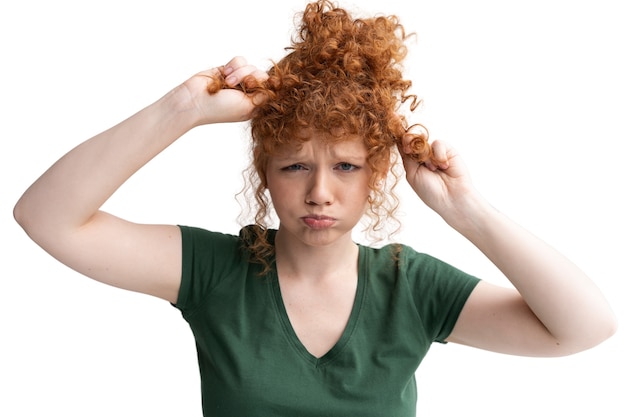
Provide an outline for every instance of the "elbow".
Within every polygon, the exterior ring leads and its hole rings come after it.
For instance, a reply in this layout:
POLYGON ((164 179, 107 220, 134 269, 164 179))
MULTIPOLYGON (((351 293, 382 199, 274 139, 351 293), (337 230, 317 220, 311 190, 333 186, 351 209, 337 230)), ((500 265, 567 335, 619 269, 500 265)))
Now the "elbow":
POLYGON ((29 239, 42 248, 47 251, 50 249, 50 244, 59 241, 60 235, 58 227, 54 227, 59 223, 50 221, 49 217, 45 215, 45 210, 41 210, 46 206, 40 206, 26 196, 22 196, 17 202, 13 209, 13 218, 26 234, 29 239))
POLYGON ((617 332, 618 328, 618 320, 616 316, 613 312, 610 312, 609 317, 605 320, 604 327, 605 331, 604 336, 599 342, 600 343, 610 338, 617 332))
POLYGON ((610 308, 607 303, 606 310, 601 317, 597 319, 596 326, 596 330, 594 333, 596 337, 596 341, 595 346, 605 341, 613 336, 617 332, 618 326, 618 321, 617 317, 611 308, 610 308))
POLYGON ((573 343, 572 346, 571 352, 566 355, 572 354, 588 350, 601 344, 612 337, 617 332, 618 326, 618 322, 617 318, 613 312, 609 310, 605 315, 605 316, 596 320, 594 325, 586 331, 583 331, 584 337, 578 338, 578 342, 573 343))
POLYGON ((16 222, 24 229, 26 229, 27 220, 27 216, 25 214, 24 204, 23 201, 23 196, 16 204, 13 209, 13 216, 16 222))
POLYGON ((31 238, 34 231, 37 217, 36 212, 33 208, 32 205, 25 196, 22 196, 15 205, 13 209, 13 216, 15 220, 18 224, 31 238))
POLYGON ((581 341, 583 345, 583 350, 597 346, 609 339, 618 331, 618 320, 616 315, 606 298, 600 294, 595 304, 591 304, 581 310, 586 312, 585 317, 581 317, 581 327, 578 334, 584 335, 581 341))

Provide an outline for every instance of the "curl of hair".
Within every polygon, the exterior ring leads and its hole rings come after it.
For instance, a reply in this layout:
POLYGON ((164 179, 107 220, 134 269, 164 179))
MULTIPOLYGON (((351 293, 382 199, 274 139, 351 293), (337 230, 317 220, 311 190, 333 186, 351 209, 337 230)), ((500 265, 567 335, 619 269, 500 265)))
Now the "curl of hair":
MULTIPOLYGON (((406 41, 408 37, 396 16, 379 16, 368 18, 354 18, 345 10, 337 7, 328 0, 321 0, 308 4, 302 15, 299 28, 286 56, 270 68, 268 80, 261 84, 245 79, 240 87, 251 94, 265 93, 266 99, 257 108, 251 120, 252 156, 250 187, 256 200, 257 210, 254 221, 256 226, 247 230, 253 235, 246 239, 254 259, 269 268, 265 259, 274 252, 267 238, 270 203, 266 193, 266 170, 268 159, 284 146, 309 140, 303 132, 316 131, 333 141, 341 141, 344 136, 357 135, 362 138, 368 151, 367 161, 372 173, 369 183, 371 191, 367 216, 370 220, 367 230, 374 236, 385 229, 386 220, 398 221, 393 217, 399 203, 394 191, 400 175, 395 168, 399 159, 397 147, 408 134, 412 152, 408 155, 419 162, 425 162, 431 155, 426 128, 410 132, 416 126, 409 126, 405 116, 399 112, 406 103, 412 112, 420 103, 416 95, 410 94, 411 81, 403 78, 401 63, 407 55, 406 41)), ((212 87, 216 90, 224 86, 223 80, 217 80, 212 87)))

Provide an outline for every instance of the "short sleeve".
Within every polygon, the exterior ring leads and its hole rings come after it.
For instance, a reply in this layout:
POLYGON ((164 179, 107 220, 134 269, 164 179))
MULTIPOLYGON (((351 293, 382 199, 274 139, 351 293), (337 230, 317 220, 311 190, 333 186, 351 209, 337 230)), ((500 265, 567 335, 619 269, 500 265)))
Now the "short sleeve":
POLYGON ((404 247, 400 255, 401 268, 405 269, 406 277, 412 290, 412 294, 416 308, 421 318, 426 331, 433 341, 444 343, 446 338, 450 335, 463 308, 469 296, 480 280, 476 277, 462 271, 445 262, 426 254, 419 253, 408 247, 404 247))
POLYGON ((185 226, 179 226, 182 238, 182 261, 181 284, 177 301, 174 306, 184 313, 191 313, 201 305, 207 298, 212 290, 232 269, 233 265, 241 264, 241 260, 240 240, 237 236, 209 231, 204 229, 185 226))

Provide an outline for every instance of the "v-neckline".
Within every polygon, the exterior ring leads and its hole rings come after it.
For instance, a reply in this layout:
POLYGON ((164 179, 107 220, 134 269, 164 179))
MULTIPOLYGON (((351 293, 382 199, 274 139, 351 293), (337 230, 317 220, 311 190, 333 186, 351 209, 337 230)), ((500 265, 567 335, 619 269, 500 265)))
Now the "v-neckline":
POLYGON ((364 260, 365 253, 362 246, 359 244, 357 283, 356 293, 350 314, 346 326, 337 342, 325 353, 322 356, 318 357, 309 352, 297 335, 288 315, 284 302, 277 273, 275 264, 270 272, 272 285, 271 290, 278 315, 287 339, 296 351, 305 359, 316 366, 321 366, 331 360, 340 353, 349 341, 357 325, 363 302, 365 293, 365 281, 367 275, 365 269, 366 262, 364 260))

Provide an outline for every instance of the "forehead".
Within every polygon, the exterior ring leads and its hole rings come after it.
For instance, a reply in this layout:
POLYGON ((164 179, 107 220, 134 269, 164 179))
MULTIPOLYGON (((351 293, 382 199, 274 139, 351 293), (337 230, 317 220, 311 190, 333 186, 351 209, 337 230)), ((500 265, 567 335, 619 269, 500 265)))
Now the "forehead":
POLYGON ((323 153, 334 158, 366 158, 367 154, 367 150, 363 138, 358 135, 343 135, 339 136, 324 134, 311 133, 302 136, 303 140, 299 140, 283 146, 278 150, 276 157, 281 158, 285 158, 297 156, 304 156, 310 154, 318 154, 323 153))

